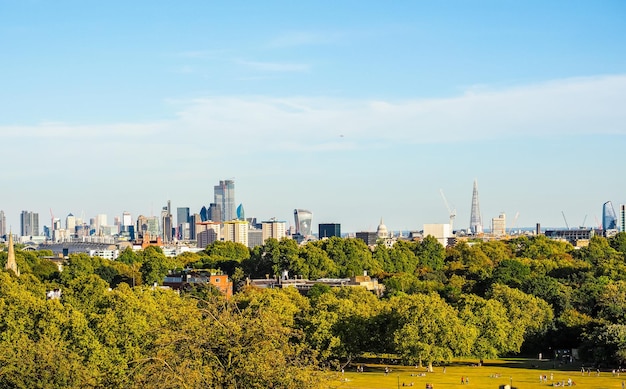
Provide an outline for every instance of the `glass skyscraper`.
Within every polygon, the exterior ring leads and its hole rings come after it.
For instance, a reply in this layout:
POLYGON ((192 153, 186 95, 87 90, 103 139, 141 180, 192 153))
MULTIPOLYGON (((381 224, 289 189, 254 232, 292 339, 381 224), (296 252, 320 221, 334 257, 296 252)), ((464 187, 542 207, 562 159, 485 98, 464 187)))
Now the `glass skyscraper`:
POLYGON ((311 235, 311 230, 312 212, 302 209, 294 209, 294 216, 296 229, 296 233, 304 237, 307 237, 311 235))
POLYGON ((222 221, 228 221, 236 219, 235 204, 235 189, 233 180, 221 180, 218 185, 214 186, 214 203, 221 207, 222 215, 222 221))
POLYGON ((608 201, 603 204, 602 217, 602 225, 605 235, 609 231, 617 229, 617 218, 613 207, 611 201, 608 201))

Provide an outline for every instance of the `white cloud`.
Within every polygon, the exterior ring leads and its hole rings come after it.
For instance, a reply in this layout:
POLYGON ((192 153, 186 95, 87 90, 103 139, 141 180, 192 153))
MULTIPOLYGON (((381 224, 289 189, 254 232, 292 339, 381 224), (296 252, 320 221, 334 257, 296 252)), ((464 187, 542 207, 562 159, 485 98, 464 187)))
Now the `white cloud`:
POLYGON ((248 61, 242 60, 236 60, 235 63, 239 64, 254 70, 272 72, 307 72, 310 70, 311 66, 307 64, 293 63, 267 62, 248 61))
POLYGON ((626 134, 626 110, 622 109, 626 97, 626 75, 560 80, 541 84, 498 90, 469 91, 461 96, 443 99, 395 101, 292 97, 288 98, 256 97, 213 97, 175 102, 180 108, 176 118, 166 121, 151 123, 123 123, 108 125, 74 125, 59 123, 44 123, 32 126, 2 126, 0 132, 11 138, 77 139, 110 144, 141 140, 145 144, 163 143, 187 145, 192 148, 201 149, 210 143, 213 150, 238 150, 243 153, 259 149, 288 152, 297 150, 326 151, 379 147, 391 147, 395 144, 445 142, 457 142, 469 140, 554 136, 580 134, 626 134))

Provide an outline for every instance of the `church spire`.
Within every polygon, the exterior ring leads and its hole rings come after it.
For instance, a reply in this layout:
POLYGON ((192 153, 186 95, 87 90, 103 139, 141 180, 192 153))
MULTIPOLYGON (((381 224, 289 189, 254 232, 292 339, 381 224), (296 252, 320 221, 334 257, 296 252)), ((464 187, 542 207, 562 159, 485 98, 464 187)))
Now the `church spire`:
POLYGON ((20 275, 15 258, 14 246, 13 239, 12 230, 9 234, 8 249, 8 254, 7 261, 5 267, 6 270, 11 270, 18 276, 20 275))

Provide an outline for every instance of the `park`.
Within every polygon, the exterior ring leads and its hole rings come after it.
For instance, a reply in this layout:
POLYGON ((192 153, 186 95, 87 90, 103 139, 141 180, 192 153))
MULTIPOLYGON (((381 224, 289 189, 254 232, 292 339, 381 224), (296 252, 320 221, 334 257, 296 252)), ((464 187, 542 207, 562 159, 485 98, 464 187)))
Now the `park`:
POLYGON ((477 361, 461 360, 435 367, 432 373, 428 372, 426 367, 377 364, 354 365, 337 374, 337 378, 331 382, 327 388, 366 389, 387 389, 412 387, 422 389, 437 389, 455 387, 498 388, 508 385, 514 388, 525 389, 535 389, 552 387, 575 386, 581 388, 592 388, 597 389, 622 388, 622 382, 626 380, 626 372, 620 374, 611 370, 597 370, 584 367, 584 373, 580 371, 583 365, 576 363, 559 366, 551 360, 545 360, 515 358, 509 359, 486 360, 482 366, 477 361), (363 372, 359 371, 362 366, 363 372))

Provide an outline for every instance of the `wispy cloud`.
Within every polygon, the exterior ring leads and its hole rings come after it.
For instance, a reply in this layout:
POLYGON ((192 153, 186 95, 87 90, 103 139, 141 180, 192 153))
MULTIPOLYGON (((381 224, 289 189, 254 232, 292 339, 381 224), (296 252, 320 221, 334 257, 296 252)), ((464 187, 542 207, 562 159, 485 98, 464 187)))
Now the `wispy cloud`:
POLYGON ((332 33, 326 32, 293 31, 288 31, 270 40, 265 46, 269 48, 287 48, 305 46, 329 44, 339 42, 345 34, 337 32, 332 33))
POLYGON ((236 63, 254 70, 268 72, 308 72, 311 68, 311 66, 307 64, 293 63, 269 62, 248 61, 242 60, 235 60, 235 64, 236 63))
POLYGON ((555 136, 572 136, 578 134, 626 134, 626 110, 622 109, 626 97, 626 74, 602 77, 567 79, 533 85, 497 90, 482 88, 452 98, 396 101, 292 97, 287 98, 222 96, 171 102, 180 107, 177 116, 165 122, 103 125, 72 125, 61 123, 44 123, 33 126, 4 126, 0 128, 6 139, 48 139, 52 142, 62 142, 67 139, 109 144, 135 142, 147 144, 167 141, 169 145, 179 144, 199 152, 210 143, 212 149, 249 153, 262 148, 269 151, 289 152, 294 151, 323 152, 350 149, 392 148, 402 144, 446 143, 476 140, 555 136))

